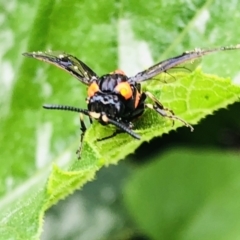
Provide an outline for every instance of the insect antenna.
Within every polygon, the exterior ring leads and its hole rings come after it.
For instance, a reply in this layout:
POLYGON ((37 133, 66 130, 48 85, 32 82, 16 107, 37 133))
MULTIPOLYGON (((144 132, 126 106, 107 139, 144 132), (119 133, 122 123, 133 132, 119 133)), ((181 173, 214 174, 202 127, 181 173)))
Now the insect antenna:
MULTIPOLYGON (((43 108, 51 110, 57 110, 70 111, 75 112, 82 113, 90 117, 91 117, 91 112, 85 109, 81 109, 76 107, 63 105, 55 105, 49 104, 45 104, 44 103, 43 108)), ((140 136, 134 132, 126 126, 123 124, 119 122, 109 118, 107 118, 106 122, 110 123, 114 125, 119 128, 133 137, 137 139, 140 139, 140 136)))
POLYGON ((43 108, 51 110, 59 110, 70 111, 75 112, 82 113, 88 116, 89 116, 89 111, 85 109, 81 109, 76 107, 63 105, 55 105, 49 104, 45 104, 44 103, 43 108))
POLYGON ((140 136, 134 132, 133 131, 123 124, 119 122, 112 119, 109 119, 108 117, 108 122, 116 126, 133 137, 137 139, 140 139, 140 136))

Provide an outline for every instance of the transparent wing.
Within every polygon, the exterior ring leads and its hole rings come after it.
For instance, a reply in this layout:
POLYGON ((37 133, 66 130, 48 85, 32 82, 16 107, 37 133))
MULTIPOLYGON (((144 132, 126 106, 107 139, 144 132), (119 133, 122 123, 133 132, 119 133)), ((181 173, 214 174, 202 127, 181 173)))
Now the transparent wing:
POLYGON ((177 80, 181 76, 185 76, 185 74, 190 73, 196 69, 200 64, 202 59, 200 58, 180 64, 165 71, 160 73, 150 79, 158 82, 165 83, 171 83, 177 80), (177 75, 177 79, 176 77, 177 75))
POLYGON ((43 61, 47 62, 56 66, 66 71, 71 74, 84 84, 89 85, 90 82, 93 77, 98 78, 98 77, 94 71, 90 69, 87 65, 75 57, 71 55, 67 54, 63 52, 51 51, 44 52, 38 51, 39 52, 35 52, 23 53, 24 56, 30 57, 43 61))
POLYGON ((240 49, 240 44, 238 44, 238 45, 226 47, 222 47, 213 49, 196 49, 192 51, 184 52, 184 53, 180 55, 160 62, 151 67, 146 70, 139 73, 134 76, 129 78, 130 83, 131 82, 141 82, 154 78, 155 80, 155 76, 156 76, 162 73, 169 73, 169 70, 178 67, 187 62, 193 62, 197 59, 205 55, 216 52, 220 51, 233 50, 240 49))

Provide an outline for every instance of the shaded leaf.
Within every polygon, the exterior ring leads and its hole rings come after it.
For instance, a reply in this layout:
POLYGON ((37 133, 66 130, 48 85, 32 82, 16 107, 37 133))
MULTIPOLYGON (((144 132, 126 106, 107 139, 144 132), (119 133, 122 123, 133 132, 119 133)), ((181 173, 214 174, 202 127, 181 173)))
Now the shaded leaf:
POLYGON ((148 234, 152 239, 179 239, 183 240, 192 239, 236 239, 240 234, 239 230, 240 218, 237 212, 240 206, 239 182, 239 171, 240 167, 239 154, 223 152, 212 151, 204 149, 191 150, 187 149, 180 149, 164 154, 161 158, 157 157, 153 163, 144 166, 131 176, 127 184, 125 194, 125 202, 131 214, 141 230, 148 234))

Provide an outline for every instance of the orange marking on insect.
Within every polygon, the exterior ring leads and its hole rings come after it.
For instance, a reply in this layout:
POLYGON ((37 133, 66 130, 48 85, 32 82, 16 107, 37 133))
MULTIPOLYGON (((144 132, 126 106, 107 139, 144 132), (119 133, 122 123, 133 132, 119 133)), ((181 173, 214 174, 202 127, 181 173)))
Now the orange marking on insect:
POLYGON ((138 105, 140 100, 141 95, 138 90, 136 90, 136 93, 134 106, 136 109, 138 105))
POLYGON ((126 100, 132 97, 133 94, 132 89, 129 83, 127 82, 120 82, 115 88, 115 90, 123 96, 126 100))
POLYGON ((126 75, 122 70, 118 69, 114 71, 109 74, 117 74, 126 75))
POLYGON ((99 92, 99 87, 97 83, 95 82, 94 82, 89 86, 88 91, 88 97, 92 97, 98 90, 99 92))

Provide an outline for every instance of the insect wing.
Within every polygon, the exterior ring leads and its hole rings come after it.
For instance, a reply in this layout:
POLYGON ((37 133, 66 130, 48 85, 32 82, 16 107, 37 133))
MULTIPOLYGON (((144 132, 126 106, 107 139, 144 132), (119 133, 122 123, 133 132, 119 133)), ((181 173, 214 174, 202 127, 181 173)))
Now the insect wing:
POLYGON ((94 71, 90 69, 87 65, 75 57, 71 55, 61 52, 47 51, 49 52, 35 52, 25 53, 22 55, 29 57, 31 57, 37 59, 41 61, 44 61, 54 65, 66 71, 71 74, 75 77, 80 81, 87 85, 89 85, 93 77, 98 78, 98 77, 94 71))
POLYGON ((139 73, 134 76, 129 78, 130 83, 131 82, 142 82, 152 78, 164 72, 166 72, 170 69, 172 69, 178 67, 187 62, 193 61, 191 62, 193 62, 197 59, 205 55, 215 52, 229 50, 235 50, 240 48, 240 44, 239 44, 235 46, 223 47, 212 49, 198 49, 198 48, 192 51, 186 52, 180 55, 160 62, 151 67, 146 70, 139 73))
POLYGON ((193 71, 198 67, 201 62, 201 60, 203 59, 200 58, 180 64, 167 70, 162 72, 151 78, 151 80, 154 80, 159 83, 160 82, 165 84, 174 82, 182 76, 186 76, 184 75, 190 73, 193 71))

